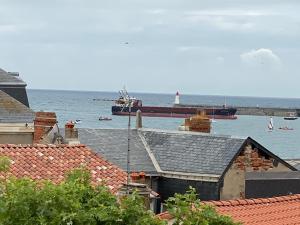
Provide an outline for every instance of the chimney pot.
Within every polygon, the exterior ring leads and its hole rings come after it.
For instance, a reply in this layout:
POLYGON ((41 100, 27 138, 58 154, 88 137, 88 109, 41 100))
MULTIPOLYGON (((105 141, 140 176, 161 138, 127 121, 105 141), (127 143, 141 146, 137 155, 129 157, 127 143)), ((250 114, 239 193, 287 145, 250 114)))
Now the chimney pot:
POLYGON ((65 125, 65 142, 68 144, 80 144, 78 137, 78 131, 76 127, 75 129, 75 124, 71 121, 72 122, 67 122, 65 125))
POLYGON ((136 115, 136 129, 142 128, 142 114, 141 110, 137 110, 136 115))

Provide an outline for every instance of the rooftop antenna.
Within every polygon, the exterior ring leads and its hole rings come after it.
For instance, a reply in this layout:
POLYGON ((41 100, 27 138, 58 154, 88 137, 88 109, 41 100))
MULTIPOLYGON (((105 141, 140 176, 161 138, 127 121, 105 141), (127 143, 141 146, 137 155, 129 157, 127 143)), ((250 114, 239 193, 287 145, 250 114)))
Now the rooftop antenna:
POLYGON ((128 140, 127 138, 128 143, 126 144, 128 144, 127 155, 127 190, 126 190, 128 195, 129 194, 129 190, 130 176, 130 147, 131 131, 131 100, 129 97, 128 102, 128 131, 127 130, 128 134, 128 140))

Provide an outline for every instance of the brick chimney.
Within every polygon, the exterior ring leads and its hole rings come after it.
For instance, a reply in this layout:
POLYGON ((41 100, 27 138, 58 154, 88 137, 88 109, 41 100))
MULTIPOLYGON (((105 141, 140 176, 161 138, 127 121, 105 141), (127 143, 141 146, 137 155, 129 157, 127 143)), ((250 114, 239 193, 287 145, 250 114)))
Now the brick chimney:
POLYGON ((55 112, 36 112, 34 122, 34 138, 33 143, 39 143, 42 139, 42 137, 50 131, 57 122, 57 118, 55 112))
POLYGON ((78 130, 79 129, 75 128, 75 124, 72 122, 67 122, 65 125, 65 140, 64 140, 66 144, 74 145, 76 144, 80 144, 80 142, 78 138, 78 130))

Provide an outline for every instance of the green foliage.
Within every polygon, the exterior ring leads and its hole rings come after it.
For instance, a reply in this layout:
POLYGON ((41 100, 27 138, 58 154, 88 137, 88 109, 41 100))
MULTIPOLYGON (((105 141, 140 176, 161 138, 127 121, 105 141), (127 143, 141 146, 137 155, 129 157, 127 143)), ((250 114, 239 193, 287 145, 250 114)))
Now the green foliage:
MULTIPOLYGON (((27 225, 112 225, 163 225, 167 222, 158 219, 153 213, 145 208, 144 203, 144 199, 136 193, 119 199, 104 186, 91 186, 90 174, 87 170, 80 168, 73 171, 68 175, 65 181, 58 185, 50 182, 36 182, 26 178, 19 179, 11 177, 0 180, 0 225, 14 225, 18 224, 27 225)), ((190 189, 186 194, 177 194, 172 198, 167 201, 167 206, 170 213, 175 219, 175 225, 235 225, 229 217, 218 215, 213 207, 202 205, 198 199, 194 189, 190 189)), ((2 167, 7 170, 7 165, 2 167)), ((5 165, 8 161, 4 159, 5 165)))
POLYGON ((165 223, 160 221, 154 214, 146 210, 143 204, 143 199, 135 193, 119 202, 116 197, 106 187, 102 186, 94 187, 90 185, 90 176, 88 172, 82 169, 73 171, 64 182, 58 185, 48 182, 35 182, 29 179, 21 179, 11 178, 1 181, 2 193, 0 196, 0 225, 14 225, 18 224, 27 225, 81 225, 85 224, 94 225, 126 225, 130 224, 135 225, 161 225, 165 223))
POLYGON ((10 166, 11 162, 11 160, 7 157, 0 157, 0 172, 7 172, 10 166))
POLYGON ((175 196, 168 199, 166 203, 166 206, 169 212, 174 218, 174 225, 237 225, 241 223, 235 223, 231 218, 227 216, 219 215, 216 211, 212 206, 202 204, 198 198, 196 192, 194 188, 190 187, 186 194, 175 194, 175 196))

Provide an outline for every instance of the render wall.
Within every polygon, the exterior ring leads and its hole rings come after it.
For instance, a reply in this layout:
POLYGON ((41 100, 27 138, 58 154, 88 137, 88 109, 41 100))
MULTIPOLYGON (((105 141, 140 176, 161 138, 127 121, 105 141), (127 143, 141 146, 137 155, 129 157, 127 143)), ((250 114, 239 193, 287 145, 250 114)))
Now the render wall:
POLYGON ((33 132, 30 132, 26 133, 0 133, 0 144, 32 144, 33 142, 33 132))
POLYGON ((232 164, 231 166, 225 175, 224 178, 223 186, 220 191, 220 200, 237 199, 241 199, 245 198, 245 176, 247 172, 261 172, 259 171, 269 172, 292 171, 283 164, 279 162, 275 159, 270 157, 261 151, 255 148, 248 144, 245 148, 232 164))

